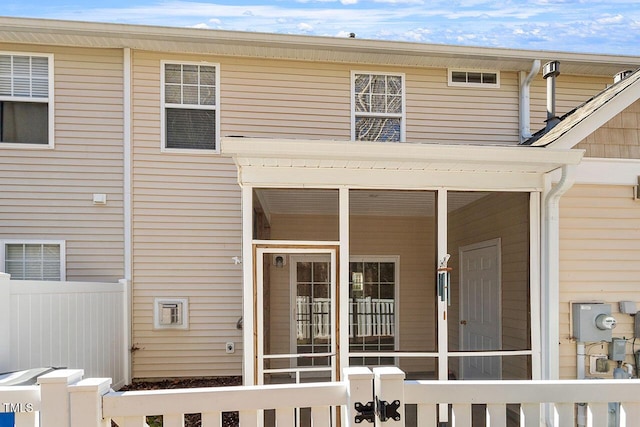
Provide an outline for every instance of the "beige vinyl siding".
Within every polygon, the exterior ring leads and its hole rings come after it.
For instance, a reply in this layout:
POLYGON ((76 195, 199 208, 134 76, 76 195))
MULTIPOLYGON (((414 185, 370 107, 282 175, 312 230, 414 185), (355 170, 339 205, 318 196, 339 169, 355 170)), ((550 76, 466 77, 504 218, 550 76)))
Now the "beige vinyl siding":
MULTIPOLYGON (((459 247, 500 238, 502 261, 501 268, 502 346, 502 350, 518 350, 531 349, 530 334, 529 279, 529 193, 493 193, 449 214, 449 249, 451 256, 449 266, 454 268, 451 274, 452 292, 452 305, 449 311, 449 345, 451 349, 459 349, 459 324, 460 316, 459 295, 460 289, 459 282, 460 270, 459 247)), ((531 371, 529 358, 517 357, 503 357, 503 379, 526 379, 531 371)), ((458 361, 454 361, 453 368, 457 370, 458 361)))
POLYGON ((123 239, 123 51, 115 49, 58 48, 0 44, 0 50, 11 52, 52 53, 54 57, 55 149, 28 149, 0 147, 0 239, 64 240, 66 244, 66 279, 74 281, 115 281, 124 277, 123 239), (93 193, 107 194, 107 205, 93 205, 93 193))
POLYGON ((589 157, 608 158, 627 158, 640 159, 640 101, 637 101, 617 115, 578 144, 575 148, 586 149, 585 156, 589 157))
POLYGON ((407 142, 447 143, 452 144, 518 144, 518 82, 516 73, 502 72, 500 76, 500 88, 458 87, 448 86, 448 69, 406 69, 406 78, 407 142))
MULTIPOLYGON (((559 117, 571 111, 605 89, 613 83, 612 77, 606 76, 581 76, 575 75, 561 74, 557 77, 556 86, 556 115, 559 117)), ((531 113, 530 124, 532 132, 535 132, 546 127, 547 112, 546 107, 547 98, 546 89, 547 82, 542 77, 541 72, 534 80, 531 86, 530 94, 531 100, 531 113)), ((562 63, 560 66, 562 72, 562 63)))
MULTIPOLYGON (((516 73, 501 73, 501 88, 488 89, 448 87, 447 69, 400 68, 385 66, 365 66, 359 65, 182 55, 145 54, 153 61, 143 66, 149 73, 139 78, 151 81, 159 78, 159 63, 161 59, 180 61, 206 61, 220 64, 221 84, 221 135, 280 138, 308 138, 348 140, 351 134, 351 71, 405 73, 407 136, 407 142, 458 143, 518 143, 518 86, 516 73)), ((152 104, 151 94, 146 91, 139 95, 152 104)))
POLYGON ((160 148, 160 60, 162 55, 135 51, 133 62, 133 278, 133 344, 138 350, 133 353, 133 378, 241 375, 242 332, 235 327, 242 314, 242 266, 234 264, 232 257, 241 255, 241 226, 240 189, 237 183, 237 170, 230 159, 206 153, 161 153, 160 148), (153 299, 159 297, 189 298, 189 330, 153 330, 153 299), (235 354, 225 354, 225 342, 235 342, 235 354))
MULTIPOLYGON (((570 317, 570 302, 602 302, 611 304, 612 313, 618 322, 612 336, 631 338, 633 334, 633 320, 631 316, 619 313, 618 303, 625 300, 634 302, 640 306, 640 289, 638 282, 640 275, 640 203, 632 198, 632 186, 592 185, 575 185, 562 197, 560 205, 560 378, 565 379, 576 378, 576 342, 571 338, 570 317)), ((597 344, 587 347, 587 354, 607 353, 607 344, 597 344)), ((627 344, 627 362, 634 363, 631 353, 632 346, 627 344)))
POLYGON ((405 73, 407 133, 407 142, 462 143, 492 142, 517 143, 518 97, 517 77, 515 73, 503 73, 501 89, 486 89, 451 87, 447 85, 447 69, 396 68, 390 67, 260 60, 215 58, 214 62, 221 62, 222 135, 238 135, 256 137, 295 138, 312 138, 348 140, 351 134, 351 71, 405 73))

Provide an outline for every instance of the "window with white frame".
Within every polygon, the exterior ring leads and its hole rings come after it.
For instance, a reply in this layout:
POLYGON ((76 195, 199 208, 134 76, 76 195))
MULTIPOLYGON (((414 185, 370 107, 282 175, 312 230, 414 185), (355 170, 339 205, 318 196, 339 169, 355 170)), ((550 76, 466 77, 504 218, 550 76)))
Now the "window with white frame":
POLYGON ((500 77, 499 72, 490 70, 461 70, 449 69, 448 72, 449 78, 448 82, 449 86, 463 86, 474 87, 497 88, 500 86, 500 77))
MULTIPOLYGON (((352 258, 349 267, 350 278, 349 287, 349 348, 352 353, 373 352, 394 352, 397 341, 396 322, 398 281, 397 260, 392 257, 388 258, 372 258, 368 257, 359 259, 352 258)), ((372 365, 393 364, 393 358, 374 356, 376 355, 360 356, 351 355, 349 364, 356 365, 372 365)))
POLYGON ((32 146, 53 146, 53 130, 52 68, 53 55, 37 55, 0 52, 0 144, 28 144, 32 146))
POLYGON ((352 139, 360 141, 393 142, 404 141, 405 113, 404 84, 404 78, 403 74, 369 73, 353 72, 352 77, 352 112, 353 116, 352 133, 352 139))
POLYGON ((4 241, 2 245, 4 272, 11 275, 11 279, 18 280, 47 280, 56 281, 65 280, 65 247, 64 242, 58 241, 44 241, 40 242, 24 241, 4 241))
POLYGON ((163 62, 162 78, 163 98, 162 116, 163 120, 163 149, 190 150, 210 150, 218 152, 219 114, 218 108, 219 90, 219 68, 217 64, 203 63, 177 63, 163 62))

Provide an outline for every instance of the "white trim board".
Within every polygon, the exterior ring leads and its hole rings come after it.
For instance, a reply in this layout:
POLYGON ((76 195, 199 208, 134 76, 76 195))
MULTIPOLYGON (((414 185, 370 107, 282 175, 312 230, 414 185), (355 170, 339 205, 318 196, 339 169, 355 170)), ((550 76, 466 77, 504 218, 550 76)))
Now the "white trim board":
MULTIPOLYGON (((640 174, 640 159, 618 159, 596 158, 584 158, 581 163, 577 166, 575 174, 575 184, 623 185, 637 185, 640 174)), ((561 175, 560 170, 556 170, 550 174, 552 182, 559 182, 561 175)))

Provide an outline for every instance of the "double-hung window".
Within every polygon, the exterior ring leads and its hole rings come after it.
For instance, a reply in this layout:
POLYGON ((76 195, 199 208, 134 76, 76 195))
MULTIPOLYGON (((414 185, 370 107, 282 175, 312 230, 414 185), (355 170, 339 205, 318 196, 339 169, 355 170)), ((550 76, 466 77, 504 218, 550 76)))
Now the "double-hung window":
POLYGON ((179 150, 208 150, 219 153, 219 111, 218 107, 219 97, 219 68, 218 64, 202 63, 182 63, 162 62, 162 82, 163 106, 162 110, 163 130, 163 149, 168 151, 179 150))
POLYGON ((65 280, 65 246, 63 241, 4 241, 2 244, 2 251, 4 267, 4 272, 11 274, 11 279, 18 280, 45 280, 56 281, 65 280))
POLYGON ((353 116, 352 133, 352 139, 362 141, 391 142, 405 141, 405 118, 404 75, 400 74, 352 72, 352 112, 353 116))
POLYGON ((52 91, 53 71, 53 55, 13 53, 0 52, 0 146, 7 144, 19 144, 23 147, 53 147, 53 95, 52 91))

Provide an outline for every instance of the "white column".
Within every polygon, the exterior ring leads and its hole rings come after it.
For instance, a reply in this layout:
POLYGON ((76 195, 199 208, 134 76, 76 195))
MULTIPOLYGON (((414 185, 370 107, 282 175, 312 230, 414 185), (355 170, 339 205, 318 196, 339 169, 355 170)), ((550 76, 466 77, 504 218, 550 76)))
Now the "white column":
MULTIPOLYGON (((437 297, 438 333, 438 380, 448 380, 448 351, 447 302, 445 297, 443 302, 441 297, 437 297)), ((447 253, 448 234, 447 190, 440 189, 437 194, 437 264, 445 257, 447 253)), ((439 421, 442 422, 448 421, 448 404, 439 404, 439 421)), ((432 286, 437 286, 437 283, 433 283, 432 286)))
POLYGON ((541 378, 542 369, 541 364, 541 313, 540 309, 541 305, 541 268, 540 259, 541 255, 540 248, 541 229, 540 224, 541 215, 540 204, 540 192, 531 192, 530 195, 530 262, 530 289, 531 331, 532 365, 532 379, 536 380, 541 378))
POLYGON ((349 218, 349 188, 341 188, 339 191, 339 236, 340 250, 339 261, 340 271, 338 280, 340 308, 339 317, 339 329, 340 333, 338 338, 340 352, 339 365, 341 369, 345 368, 349 366, 349 273, 350 251, 349 232, 350 223, 349 218))
POLYGON ((255 367, 254 363, 255 359, 254 340, 254 280, 253 249, 252 245, 253 237, 253 187, 244 185, 242 188, 242 257, 243 279, 243 385, 255 385, 255 367))

